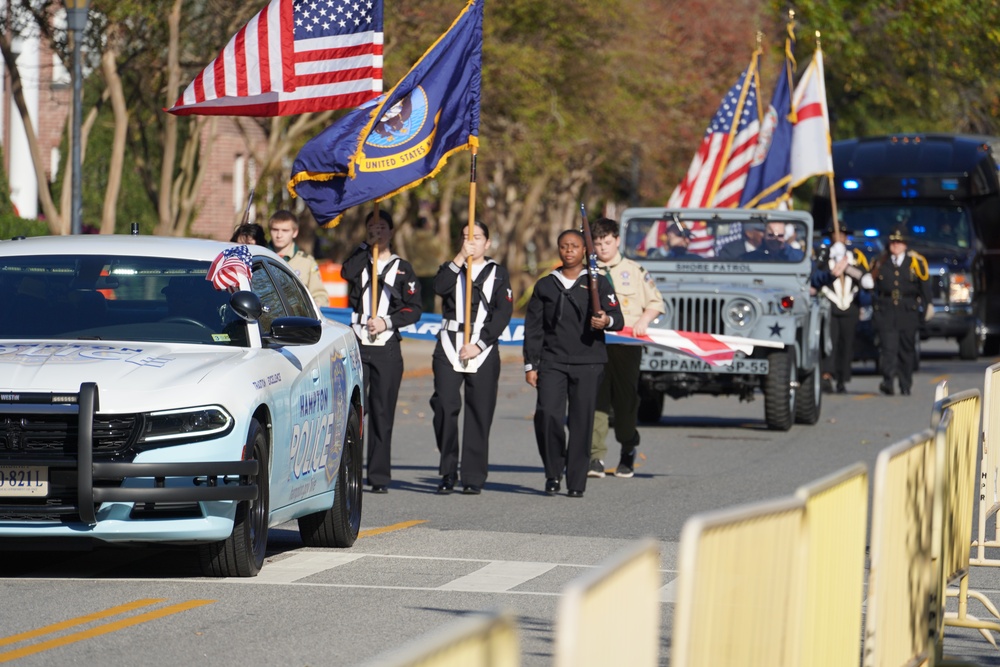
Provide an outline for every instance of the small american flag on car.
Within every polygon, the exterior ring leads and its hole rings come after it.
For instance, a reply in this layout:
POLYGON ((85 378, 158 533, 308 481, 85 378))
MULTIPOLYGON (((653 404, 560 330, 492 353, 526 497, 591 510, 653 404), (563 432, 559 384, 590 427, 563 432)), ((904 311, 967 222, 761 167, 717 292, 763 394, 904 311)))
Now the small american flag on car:
POLYGON ((231 292, 249 289, 252 272, 252 256, 246 245, 239 245, 223 250, 213 261, 206 277, 218 291, 227 290, 231 292))

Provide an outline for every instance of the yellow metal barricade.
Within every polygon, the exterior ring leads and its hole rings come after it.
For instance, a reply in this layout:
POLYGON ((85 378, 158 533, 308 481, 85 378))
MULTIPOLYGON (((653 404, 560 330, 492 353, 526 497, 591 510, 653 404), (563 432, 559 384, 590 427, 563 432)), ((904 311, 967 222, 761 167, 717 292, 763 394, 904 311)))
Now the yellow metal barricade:
POLYGON ((934 431, 927 429, 879 452, 874 469, 871 518, 870 559, 865 620, 863 662, 864 667, 901 667, 905 665, 933 664, 934 644, 930 631, 934 625, 935 582, 932 557, 932 508, 935 479, 935 450, 934 431))
POLYGON ((681 536, 677 593, 672 636, 671 667, 716 667, 734 665, 745 667, 777 667, 809 664, 801 655, 804 610, 807 546, 805 503, 801 498, 787 497, 693 516, 685 523, 681 536))
POLYGON ((446 626, 398 649, 384 654, 366 663, 364 667, 517 667, 520 663, 520 649, 514 616, 508 612, 477 613, 446 626))
POLYGON ((868 490, 867 465, 858 463, 843 470, 799 488, 795 495, 805 501, 809 543, 808 552, 806 603, 802 651, 803 663, 816 667, 834 667, 857 664, 861 643, 862 606, 865 566, 868 490))
POLYGON ((986 557, 986 548, 1000 548, 1000 524, 996 525, 991 538, 987 538, 987 520, 1000 510, 1000 429, 1000 364, 993 364, 985 370, 982 416, 982 450, 980 458, 978 530, 977 538, 971 545, 976 548, 970 559, 970 565, 993 566, 1000 566, 1000 559, 986 557))
POLYGON ((657 665, 660 641, 660 592, 661 584, 659 547, 656 542, 647 539, 569 583, 563 592, 557 614, 555 642, 555 667, 604 667, 608 665, 628 665, 632 667, 653 667, 657 665), (608 636, 617 637, 618 641, 608 642, 608 636))
MULTIPOLYGON (((989 599, 980 592, 969 589, 969 576, 973 501, 978 498, 979 485, 976 476, 976 463, 980 438, 980 396, 978 390, 967 390, 935 402, 931 426, 937 429, 942 451, 939 455, 941 482, 940 507, 935 506, 935 545, 940 589, 948 596, 958 598, 958 612, 944 614, 943 625, 979 629, 983 636, 996 647, 996 642, 989 631, 1000 632, 1000 624, 979 619, 968 614, 968 601, 970 597, 976 599, 995 617, 1000 619, 1000 613, 989 599), (958 589, 946 587, 957 582, 958 589)), ((942 656, 943 644, 943 631, 937 635, 937 654, 942 656)))

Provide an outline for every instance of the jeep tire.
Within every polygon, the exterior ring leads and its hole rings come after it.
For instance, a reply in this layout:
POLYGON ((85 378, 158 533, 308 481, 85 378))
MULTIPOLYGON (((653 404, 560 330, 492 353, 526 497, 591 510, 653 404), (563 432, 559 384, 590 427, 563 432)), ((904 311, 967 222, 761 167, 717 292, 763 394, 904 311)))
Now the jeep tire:
POLYGON ((800 373, 800 380, 795 399, 795 423, 813 425, 819 421, 822 400, 821 381, 821 375, 817 364, 811 370, 800 373))
POLYGON ((793 360, 793 350, 788 349, 772 350, 767 356, 769 363, 769 370, 768 375, 764 377, 762 385, 764 397, 765 420, 769 429, 773 430, 786 431, 790 429, 793 423, 795 415, 795 388, 792 384, 793 360))

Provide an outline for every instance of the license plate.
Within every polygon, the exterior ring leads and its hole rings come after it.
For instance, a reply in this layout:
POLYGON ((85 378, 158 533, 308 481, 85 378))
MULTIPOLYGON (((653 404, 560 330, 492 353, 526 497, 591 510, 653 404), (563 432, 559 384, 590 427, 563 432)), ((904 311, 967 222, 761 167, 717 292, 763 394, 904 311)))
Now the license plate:
POLYGON ((44 497, 48 495, 48 468, 44 466, 0 466, 0 497, 44 497))
POLYGON ((663 372, 685 372, 708 373, 739 374, 766 375, 769 370, 769 361, 764 359, 735 359, 728 365, 721 365, 713 366, 703 361, 691 358, 672 356, 647 356, 643 361, 642 366, 643 370, 663 372))

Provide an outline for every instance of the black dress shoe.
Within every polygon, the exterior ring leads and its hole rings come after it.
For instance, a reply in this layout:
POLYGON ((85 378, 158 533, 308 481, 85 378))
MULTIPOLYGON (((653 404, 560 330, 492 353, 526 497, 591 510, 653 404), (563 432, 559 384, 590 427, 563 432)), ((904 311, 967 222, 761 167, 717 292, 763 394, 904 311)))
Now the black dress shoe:
POLYGON ((371 492, 377 494, 388 494, 388 485, 371 485, 371 492))
POLYGON ((546 495, 552 496, 559 492, 561 488, 560 480, 556 479, 546 479, 545 490, 546 495))
POLYGON ((455 483, 455 478, 449 475, 445 475, 442 479, 440 483, 437 488, 437 493, 442 494, 447 494, 451 493, 454 489, 455 483))
POLYGON ((879 386, 879 390, 885 395, 890 396, 894 395, 894 390, 891 384, 883 381, 879 386))
POLYGON ((569 490, 566 495, 571 498, 582 498, 585 492, 578 490, 569 490))
POLYGON ((901 395, 907 396, 911 395, 911 391, 910 387, 905 387, 900 390, 901 395))
POLYGON ((462 494, 467 495, 477 495, 481 494, 481 488, 477 486, 473 485, 465 485, 462 494))
POLYGON ((846 392, 846 388, 844 384, 843 383, 839 383, 836 387, 836 393, 841 394, 847 393, 846 392))
POLYGON ((831 377, 823 377, 821 383, 821 388, 823 393, 833 393, 834 389, 833 383, 831 377))

